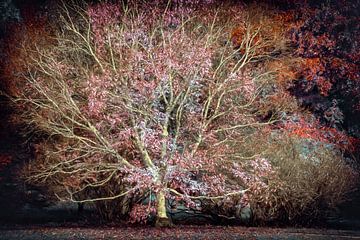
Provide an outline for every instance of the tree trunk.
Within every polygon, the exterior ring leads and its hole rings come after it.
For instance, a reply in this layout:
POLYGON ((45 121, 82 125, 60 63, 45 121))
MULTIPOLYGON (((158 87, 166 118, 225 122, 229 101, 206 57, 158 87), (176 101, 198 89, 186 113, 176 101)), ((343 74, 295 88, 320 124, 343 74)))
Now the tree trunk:
POLYGON ((168 227, 172 226, 172 223, 170 219, 168 218, 166 210, 166 200, 165 195, 163 190, 162 190, 158 192, 156 197, 157 199, 157 213, 155 225, 157 227, 168 227))

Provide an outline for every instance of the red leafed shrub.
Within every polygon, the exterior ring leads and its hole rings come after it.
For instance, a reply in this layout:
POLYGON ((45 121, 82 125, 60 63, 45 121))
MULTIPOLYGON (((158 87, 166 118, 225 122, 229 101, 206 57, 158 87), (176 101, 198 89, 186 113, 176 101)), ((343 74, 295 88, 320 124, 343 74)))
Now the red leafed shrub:
POLYGON ((317 86, 318 86, 320 93, 321 94, 327 96, 329 91, 331 87, 331 83, 328 83, 330 84, 330 88, 327 87, 328 84, 326 84, 323 76, 325 69, 325 67, 323 63, 320 58, 307 58, 303 60, 301 73, 304 74, 305 79, 308 81, 314 81, 317 86))
POLYGON ((288 133, 290 135, 295 136, 300 138, 309 139, 320 142, 325 143, 332 144, 336 147, 344 151, 348 151, 353 152, 356 150, 357 144, 357 140, 354 138, 349 136, 344 132, 342 132, 335 128, 327 127, 321 125, 319 121, 315 121, 311 122, 301 118, 297 122, 290 121, 285 124, 284 128, 288 133))
POLYGON ((308 82, 302 82, 302 86, 297 86, 302 89, 304 95, 315 92, 332 100, 333 99, 347 103, 342 105, 342 109, 347 112, 353 112, 360 101, 359 96, 359 90, 360 84, 359 77, 359 57, 358 44, 360 37, 360 31, 358 21, 358 15, 355 9, 359 9, 359 3, 355 1, 331 1, 324 5, 306 6, 298 9, 298 18, 301 19, 301 24, 296 26, 290 31, 292 44, 295 46, 295 51, 296 55, 304 59, 300 72, 308 82))

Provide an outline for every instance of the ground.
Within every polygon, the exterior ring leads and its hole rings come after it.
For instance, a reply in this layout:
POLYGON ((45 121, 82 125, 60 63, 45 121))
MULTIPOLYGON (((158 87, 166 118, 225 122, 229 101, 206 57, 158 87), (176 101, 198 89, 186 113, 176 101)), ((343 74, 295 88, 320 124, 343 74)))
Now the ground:
POLYGON ((296 239, 306 239, 325 240, 332 239, 336 240, 347 239, 360 239, 360 231, 331 230, 317 229, 299 229, 289 228, 285 229, 275 228, 255 228, 237 227, 203 226, 179 226, 172 228, 131 227, 117 227, 95 228, 90 228, 68 227, 64 228, 40 227, 33 226, 24 228, 0 229, 0 240, 7 240, 11 239, 24 240, 63 240, 67 239, 76 240, 83 240, 104 239, 108 240, 115 239, 124 239, 128 240, 135 239, 178 239, 185 240, 189 239, 200 240, 220 239, 233 240, 249 239, 254 240, 261 240, 270 239, 274 240, 281 239, 291 240, 296 239))

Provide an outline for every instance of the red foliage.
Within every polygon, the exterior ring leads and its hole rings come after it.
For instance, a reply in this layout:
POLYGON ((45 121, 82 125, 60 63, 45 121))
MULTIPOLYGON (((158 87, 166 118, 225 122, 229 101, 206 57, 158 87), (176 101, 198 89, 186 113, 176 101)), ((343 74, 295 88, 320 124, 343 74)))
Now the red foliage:
MULTIPOLYGON (((236 28, 232 30, 230 37, 232 42, 234 46, 238 47, 240 46, 243 39, 242 38, 246 32, 246 27, 242 25, 241 25, 236 28)), ((244 51, 242 50, 240 50, 243 55, 244 51)))
POLYGON ((358 143, 357 139, 349 136, 344 132, 342 132, 335 128, 327 127, 321 125, 319 121, 310 122, 304 119, 305 118, 300 118, 300 120, 295 122, 293 121, 287 122, 284 127, 290 136, 296 136, 301 138, 315 140, 323 143, 332 144, 339 148, 339 149, 354 152, 358 143))
POLYGON ((113 4, 106 2, 107 3, 102 3, 90 6, 87 12, 91 20, 91 24, 93 32, 93 39, 96 45, 96 49, 98 54, 104 54, 106 45, 106 42, 108 38, 108 33, 109 27, 113 24, 119 19, 121 12, 121 8, 119 4, 113 4))
POLYGON ((323 60, 319 58, 304 58, 302 62, 302 68, 300 69, 300 73, 304 75, 305 79, 308 81, 314 81, 317 86, 319 91, 321 95, 326 96, 328 96, 330 90, 332 86, 332 84, 329 80, 324 77, 324 73, 326 69, 323 60))
POLYGON ((338 1, 324 5, 312 7, 306 6, 298 9, 299 24, 295 24, 290 31, 292 44, 296 46, 296 55, 303 58, 302 69, 299 70, 308 82, 305 90, 310 88, 315 83, 319 94, 325 96, 334 95, 348 97, 356 99, 350 102, 348 107, 355 107, 358 103, 359 90, 353 91, 354 86, 360 86, 359 63, 360 55, 357 49, 357 43, 360 38, 360 32, 356 15, 352 10, 358 8, 359 4, 348 2, 342 2, 338 1))

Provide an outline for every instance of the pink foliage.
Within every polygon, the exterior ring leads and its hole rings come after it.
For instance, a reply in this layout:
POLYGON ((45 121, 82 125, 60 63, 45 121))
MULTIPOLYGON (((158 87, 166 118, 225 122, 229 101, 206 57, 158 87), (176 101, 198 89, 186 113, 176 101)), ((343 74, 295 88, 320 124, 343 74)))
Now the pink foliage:
POLYGON ((92 27, 93 35, 93 39, 95 43, 97 48, 97 52, 100 54, 105 51, 105 45, 107 37, 107 31, 111 25, 119 21, 120 16, 122 11, 119 3, 101 3, 89 6, 87 11, 90 21, 92 27))
POLYGON ((107 97, 107 90, 111 85, 111 79, 109 75, 105 74, 101 76, 97 76, 93 74, 91 74, 87 82, 86 91, 89 95, 88 96, 89 101, 88 104, 87 109, 90 115, 92 115, 96 117, 99 117, 101 113, 105 110, 107 97))
MULTIPOLYGON (((92 31, 92 35, 99 57, 104 60, 116 55, 117 62, 112 62, 113 68, 119 66, 115 71, 106 68, 104 72, 93 73, 86 81, 87 104, 83 112, 96 124, 96 128, 110 141, 110 145, 129 160, 134 167, 122 171, 122 182, 132 189, 130 194, 137 195, 164 190, 168 199, 175 197, 177 202, 183 202, 186 206, 198 208, 191 196, 220 196, 229 192, 240 191, 244 188, 266 187, 263 178, 270 174, 271 167, 266 159, 260 158, 250 162, 248 166, 224 164, 225 156, 234 150, 230 145, 220 143, 227 138, 238 138, 241 134, 234 128, 221 134, 217 132, 240 123, 249 124, 256 122, 256 118, 236 108, 252 100, 257 90, 251 70, 245 68, 220 77, 220 73, 215 72, 214 59, 220 47, 215 43, 209 43, 207 37, 196 37, 195 33, 184 31, 181 26, 196 10, 200 3, 206 6, 214 1, 174 1, 168 6, 162 1, 156 1, 143 5, 139 5, 140 11, 133 15, 126 13, 116 4, 105 4, 92 5, 88 10, 92 31), (226 112, 226 118, 219 117, 207 124, 206 129, 202 129, 215 108, 220 112, 226 112), (204 114, 204 104, 209 93, 214 94, 209 113, 204 114), (227 182, 230 173, 231 177, 235 176, 243 185, 231 184, 227 182), (149 156, 155 166, 150 168, 143 160, 144 154, 149 156), (173 111, 166 112, 174 98, 184 99, 175 104, 173 111), (175 196, 165 189, 172 189, 179 193, 175 196), (164 135, 164 123, 170 121, 166 127, 167 135, 164 135), (162 175, 162 183, 157 182, 158 174, 162 175), (200 133, 202 140, 200 145, 196 140, 200 133), (180 118, 174 114, 181 110, 182 114, 180 118), (153 37, 160 33, 157 26, 162 26, 160 36, 153 37), (246 173, 246 168, 252 169, 252 173, 246 173), (139 147, 136 141, 140 141, 143 146, 139 147), (181 128, 175 128, 181 123, 181 128)), ((131 221, 143 222, 154 211, 152 207, 136 204, 130 214, 131 221)), ((214 16, 205 14, 197 20, 208 24, 213 21, 214 16)), ((225 69, 223 75, 236 64, 230 62, 220 66, 225 69)))

